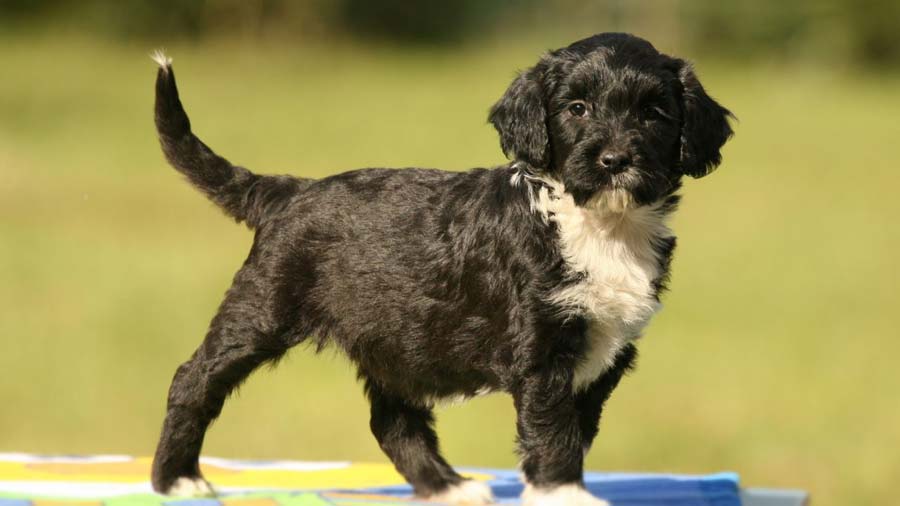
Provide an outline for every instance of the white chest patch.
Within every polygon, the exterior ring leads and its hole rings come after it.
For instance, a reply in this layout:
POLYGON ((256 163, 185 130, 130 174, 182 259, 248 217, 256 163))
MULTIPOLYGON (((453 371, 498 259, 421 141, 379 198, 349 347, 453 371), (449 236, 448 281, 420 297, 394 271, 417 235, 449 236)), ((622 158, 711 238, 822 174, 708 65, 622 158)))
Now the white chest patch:
POLYGON ((570 272, 581 277, 580 281, 557 291, 550 296, 550 301, 572 314, 585 316, 589 323, 589 348, 575 372, 573 386, 576 391, 582 390, 613 365, 618 352, 630 341, 639 337, 643 328, 659 307, 653 282, 661 275, 658 243, 673 236, 665 221, 666 217, 663 202, 635 207, 626 191, 604 192, 583 206, 577 206, 560 181, 542 179, 543 186, 535 192, 532 207, 546 219, 557 224, 560 250, 570 272))

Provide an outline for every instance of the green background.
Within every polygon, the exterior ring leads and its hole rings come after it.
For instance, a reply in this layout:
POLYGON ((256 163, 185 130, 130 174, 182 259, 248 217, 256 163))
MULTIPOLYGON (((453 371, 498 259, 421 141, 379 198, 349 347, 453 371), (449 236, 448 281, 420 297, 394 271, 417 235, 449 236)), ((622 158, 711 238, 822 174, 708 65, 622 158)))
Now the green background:
MULTIPOLYGON (((191 354, 250 244, 253 235, 226 218, 163 162, 151 123, 154 68, 146 53, 163 43, 174 58, 183 98, 199 136, 223 155, 254 170, 318 177, 362 166, 432 166, 459 170, 504 162, 486 113, 519 68, 527 67, 544 50, 608 28, 632 29, 657 42, 652 27, 597 21, 593 28, 557 22, 545 30, 497 29, 473 41, 442 44, 387 41, 324 30, 303 37, 238 33, 110 35, 90 24, 15 20, 0 35, 0 328, 0 451, 151 454, 162 421, 166 389, 176 366, 191 354)), ((640 367, 613 395, 597 443, 587 459, 588 469, 702 473, 728 469, 740 472, 746 485, 807 488, 818 505, 891 503, 900 471, 900 417, 897 338, 900 152, 900 77, 887 61, 862 64, 850 56, 794 58, 762 46, 730 58, 727 45, 705 48, 663 29, 659 49, 692 58, 707 89, 740 118, 720 169, 705 179, 686 181, 683 204, 673 223, 679 238, 670 293, 641 343, 640 367)), ((274 370, 259 371, 228 404, 209 434, 204 453, 223 457, 384 461, 368 429, 367 408, 350 364, 335 353, 296 349, 274 370)), ((439 430, 448 459, 456 465, 513 467, 514 414, 508 396, 496 395, 439 409, 439 430)))

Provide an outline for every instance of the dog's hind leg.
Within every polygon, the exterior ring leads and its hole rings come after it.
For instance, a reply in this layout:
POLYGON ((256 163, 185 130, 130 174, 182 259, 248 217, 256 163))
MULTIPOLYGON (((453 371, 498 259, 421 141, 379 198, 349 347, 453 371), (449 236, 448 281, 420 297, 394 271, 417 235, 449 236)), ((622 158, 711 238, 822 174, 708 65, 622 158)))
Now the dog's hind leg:
POLYGON ((279 358, 288 348, 279 334, 261 287, 261 282, 250 266, 244 266, 235 277, 235 281, 212 321, 205 339, 189 360, 178 368, 169 390, 167 412, 153 463, 152 476, 153 488, 160 493, 188 496, 206 496, 214 494, 211 488, 201 475, 198 461, 205 433, 210 423, 219 415, 226 397, 255 369, 262 364, 279 358))
POLYGON ((433 427, 434 418, 431 409, 414 405, 384 390, 370 379, 366 383, 366 391, 371 404, 371 428, 381 448, 391 460, 400 474, 413 486, 416 495, 427 500, 451 504, 470 505, 483 505, 493 503, 490 487, 484 483, 466 479, 455 472, 439 453, 438 439, 433 427))

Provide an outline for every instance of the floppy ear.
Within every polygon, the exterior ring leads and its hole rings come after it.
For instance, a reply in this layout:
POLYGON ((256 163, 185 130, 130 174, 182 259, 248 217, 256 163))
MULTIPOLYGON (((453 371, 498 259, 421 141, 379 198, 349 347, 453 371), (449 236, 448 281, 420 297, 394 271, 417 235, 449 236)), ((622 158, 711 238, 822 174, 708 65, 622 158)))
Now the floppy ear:
POLYGON ((545 168, 548 163, 549 139, 547 129, 547 116, 542 93, 539 71, 535 67, 520 74, 512 83, 498 102, 492 107, 488 118, 499 133, 502 150, 506 156, 516 160, 522 160, 534 167, 545 168))
POLYGON ((703 177, 715 169, 721 162, 720 149, 733 133, 728 120, 734 116, 708 95, 699 81, 690 65, 684 61, 677 72, 683 89, 683 121, 681 135, 680 163, 682 172, 696 178, 703 177))

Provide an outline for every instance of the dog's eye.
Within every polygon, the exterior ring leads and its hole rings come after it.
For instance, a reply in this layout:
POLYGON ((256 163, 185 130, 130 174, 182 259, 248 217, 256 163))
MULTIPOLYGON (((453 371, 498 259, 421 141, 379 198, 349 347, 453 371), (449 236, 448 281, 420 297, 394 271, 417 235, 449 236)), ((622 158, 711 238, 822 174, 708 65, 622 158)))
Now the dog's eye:
POLYGON ((573 115, 577 117, 581 117, 585 115, 587 111, 586 105, 582 102, 576 102, 571 104, 568 108, 569 112, 573 115))

